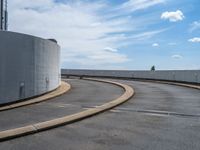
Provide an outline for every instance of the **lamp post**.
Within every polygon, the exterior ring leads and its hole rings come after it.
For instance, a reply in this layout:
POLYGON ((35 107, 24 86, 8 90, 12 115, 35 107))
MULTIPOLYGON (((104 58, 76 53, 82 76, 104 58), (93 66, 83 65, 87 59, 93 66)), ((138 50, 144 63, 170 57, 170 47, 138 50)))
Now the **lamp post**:
POLYGON ((7 0, 0 0, 0 30, 7 30, 8 24, 7 26, 8 19, 7 4, 7 0))

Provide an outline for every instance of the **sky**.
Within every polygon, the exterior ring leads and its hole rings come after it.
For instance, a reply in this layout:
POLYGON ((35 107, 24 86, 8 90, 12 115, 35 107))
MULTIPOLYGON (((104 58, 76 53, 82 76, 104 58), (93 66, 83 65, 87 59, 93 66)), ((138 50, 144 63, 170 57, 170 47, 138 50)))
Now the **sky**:
POLYGON ((52 38, 56 39, 61 47, 61 67, 69 69, 87 69, 132 70, 149 70, 154 64, 157 70, 181 70, 200 69, 200 0, 33 0, 8 0, 9 22, 9 30, 33 35, 48 39, 52 38))

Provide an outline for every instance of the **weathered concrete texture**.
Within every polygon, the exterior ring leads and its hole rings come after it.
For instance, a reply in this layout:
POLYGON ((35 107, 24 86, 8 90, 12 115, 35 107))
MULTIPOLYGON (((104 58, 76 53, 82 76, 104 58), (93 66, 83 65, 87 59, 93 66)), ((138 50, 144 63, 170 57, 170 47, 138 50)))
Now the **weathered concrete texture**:
POLYGON ((1 104, 39 95, 52 90, 56 88, 60 85, 60 69, 59 65, 60 57, 60 47, 54 42, 36 37, 28 35, 11 32, 4 31, 0 31, 0 104, 1 104))
MULTIPOLYGON (((199 128, 200 118, 191 116, 166 115, 161 113, 153 113, 153 111, 164 111, 188 114, 199 114, 200 94, 199 90, 182 87, 178 86, 154 83, 140 82, 124 81, 120 80, 120 82, 134 87, 136 95, 126 103, 112 110, 91 118, 86 119, 76 123, 31 135, 0 143, 0 150, 36 150, 53 150, 57 149, 62 150, 75 150, 79 149, 84 150, 149 150, 200 150, 200 143, 199 141, 200 137, 199 128), (135 110, 145 110, 150 112, 138 112, 135 110)), ((91 97, 96 101, 97 97, 108 93, 114 90, 111 86, 102 91, 97 91, 96 95, 84 88, 85 94, 83 95, 91 97)), ((79 83, 77 87, 81 87, 79 83)), ((83 100, 82 104, 86 104, 83 100)))
POLYGON ((40 96, 34 97, 36 98, 31 98, 25 101, 22 101, 15 103, 8 104, 4 106, 0 106, 0 112, 2 111, 11 110, 9 109, 14 109, 25 106, 34 104, 46 101, 51 99, 62 95, 69 91, 71 89, 71 85, 66 82, 62 81, 60 86, 56 89, 52 91, 47 93, 40 96))
POLYGON ((98 114, 117 106, 129 100, 134 94, 134 90, 129 86, 116 82, 104 80, 96 79, 86 79, 89 80, 96 81, 106 83, 108 83, 119 86, 125 90, 124 94, 119 97, 116 99, 109 101, 109 102, 94 108, 90 108, 86 110, 70 115, 66 115, 62 117, 58 118, 33 124, 29 124, 28 126, 24 126, 19 128, 9 129, 11 130, 5 130, 1 132, 0 133, 0 141, 12 138, 35 133, 50 129, 51 128, 63 125, 64 124, 69 124, 73 122, 79 121, 82 119, 84 119, 98 114))
POLYGON ((107 83, 96 82, 92 81, 80 80, 68 80, 67 82, 71 83, 72 88, 70 91, 65 94, 47 101, 40 103, 27 106, 14 109, 1 112, 0 113, 0 131, 26 126, 28 125, 46 121, 62 117, 66 115, 69 115, 77 113, 85 110, 90 108, 94 106, 99 106, 110 101, 119 97, 124 93, 124 90, 118 86, 107 83))
POLYGON ((115 70, 86 70, 66 69, 62 69, 61 73, 63 74, 61 75, 66 75, 89 76, 111 77, 115 77, 132 78, 146 79, 165 80, 174 81, 185 82, 196 83, 200 83, 200 70, 181 70, 159 71, 133 71, 115 70))

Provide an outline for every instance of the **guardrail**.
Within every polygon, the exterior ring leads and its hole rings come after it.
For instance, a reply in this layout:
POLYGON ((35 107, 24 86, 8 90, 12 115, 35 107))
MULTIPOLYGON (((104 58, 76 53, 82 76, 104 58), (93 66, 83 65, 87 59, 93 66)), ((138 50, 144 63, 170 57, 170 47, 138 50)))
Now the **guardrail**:
POLYGON ((139 79, 150 80, 159 80, 166 81, 183 82, 187 83, 200 84, 200 70, 178 70, 160 71, 136 71, 118 70, 89 70, 71 69, 62 69, 61 72, 62 76, 77 76, 81 77, 84 76, 90 77, 94 77, 119 78, 139 79))

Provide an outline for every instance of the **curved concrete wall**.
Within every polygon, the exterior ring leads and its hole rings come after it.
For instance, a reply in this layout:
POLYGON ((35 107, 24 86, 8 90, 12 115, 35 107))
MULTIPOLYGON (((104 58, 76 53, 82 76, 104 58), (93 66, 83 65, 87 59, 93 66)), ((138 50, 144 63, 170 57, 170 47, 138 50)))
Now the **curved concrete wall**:
POLYGON ((11 102, 43 94, 56 88, 60 85, 60 47, 54 42, 36 37, 28 35, 11 32, 4 31, 0 31, 0 104, 11 102))
POLYGON ((145 79, 164 80, 181 82, 200 83, 200 70, 184 70, 176 71, 178 70, 164 71, 131 71, 113 70, 84 70, 62 69, 61 73, 64 75, 86 76, 90 76, 109 77, 117 77, 126 78, 145 79))

